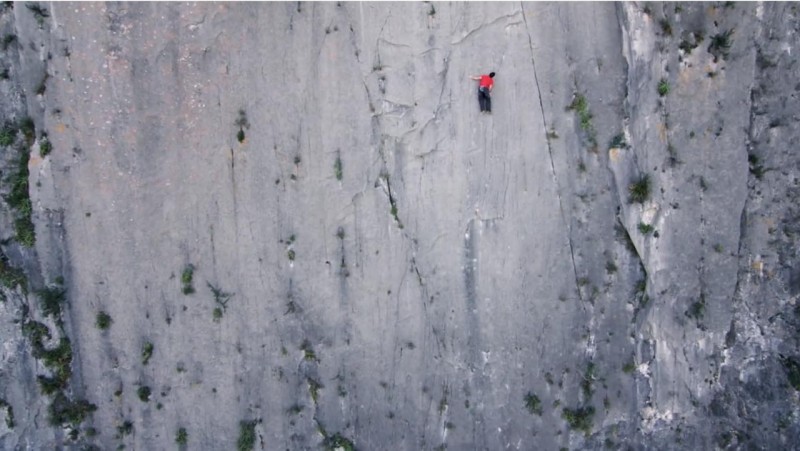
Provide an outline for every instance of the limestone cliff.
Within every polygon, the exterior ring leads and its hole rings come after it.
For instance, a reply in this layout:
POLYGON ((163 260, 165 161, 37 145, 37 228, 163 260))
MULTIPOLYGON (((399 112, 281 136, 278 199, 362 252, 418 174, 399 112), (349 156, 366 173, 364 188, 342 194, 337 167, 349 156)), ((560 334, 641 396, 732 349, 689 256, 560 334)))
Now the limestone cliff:
POLYGON ((0 449, 337 449, 791 449, 800 437, 800 270, 798 259, 800 175, 797 66, 798 10, 792 3, 5 3, 0 20, 2 195, 0 328, 4 342, 0 371, 0 449), (492 115, 479 114, 473 75, 496 71, 492 115))

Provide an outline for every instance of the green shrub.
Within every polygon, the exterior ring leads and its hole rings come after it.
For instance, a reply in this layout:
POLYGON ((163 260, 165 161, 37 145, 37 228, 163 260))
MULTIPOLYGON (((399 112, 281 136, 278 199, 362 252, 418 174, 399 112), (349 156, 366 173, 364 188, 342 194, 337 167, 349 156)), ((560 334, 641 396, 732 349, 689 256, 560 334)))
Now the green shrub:
POLYGON ((137 394, 139 398, 142 402, 148 402, 150 399, 151 393, 151 389, 147 386, 142 386, 137 389, 137 394))
POLYGON ((566 420, 570 428, 573 429, 582 431, 588 435, 591 430, 592 424, 592 418, 595 412, 594 406, 587 406, 574 409, 564 408, 562 411, 562 418, 566 420))
POLYGON ((35 3, 29 3, 25 5, 33 14, 40 28, 44 25, 44 20, 50 16, 48 10, 35 3))
POLYGON ((622 371, 627 374, 632 374, 636 367, 635 364, 636 363, 632 360, 628 362, 622 367, 622 371))
POLYGON ((0 252, 0 283, 7 288, 13 289, 20 285, 25 291, 27 287, 27 280, 23 271, 10 265, 6 257, 0 252))
POLYGON ((31 341, 32 347, 32 355, 36 358, 40 358, 44 352, 44 341, 52 338, 48 327, 42 323, 28 320, 23 323, 22 329, 23 335, 27 337, 31 341))
POLYGON ((15 41, 17 40, 17 39, 16 35, 9 33, 3 37, 2 42, 0 46, 2 49, 2 51, 6 51, 11 44, 15 41))
POLYGON ((113 321, 111 317, 104 311, 99 311, 96 316, 96 327, 101 330, 107 330, 111 325, 113 321))
POLYGON ((342 161, 341 159, 338 155, 337 157, 334 164, 334 169, 335 175, 337 180, 341 181, 343 178, 343 174, 342 161))
POLYGON ((154 345, 150 342, 148 341, 143 344, 142 349, 142 361, 143 365, 147 365, 149 361, 152 356, 154 349, 154 345))
POLYGON ((543 407, 542 409, 541 401, 538 396, 529 391, 524 398, 525 406, 530 413, 535 415, 541 416, 543 412, 543 407))
POLYGON ((663 97, 667 95, 670 91, 670 86, 667 80, 663 78, 659 81, 658 86, 658 88, 657 88, 659 96, 663 97))
POLYGON ((581 383, 581 387, 584 394, 587 398, 591 397, 594 392, 592 385, 595 378, 595 365, 593 362, 589 362, 583 376, 581 383))
POLYGON ((41 392, 46 395, 50 395, 60 391, 67 388, 67 382, 54 377, 50 377, 42 375, 38 375, 37 379, 41 392))
POLYGON ((70 340, 64 337, 59 340, 59 344, 55 348, 42 350, 41 355, 44 365, 53 371, 56 378, 64 385, 66 385, 71 375, 71 363, 73 357, 70 340))
POLYGON ((638 203, 642 204, 649 199, 650 193, 650 179, 649 175, 645 174, 629 185, 628 189, 629 193, 629 203, 638 203))
POLYGON ((318 382, 308 376, 307 381, 309 388, 309 393, 311 397, 315 404, 316 404, 318 400, 319 390, 324 387, 318 382))
POLYGON ((672 36, 672 30, 671 23, 665 18, 661 19, 659 23, 662 31, 666 36, 672 36))
POLYGON ((26 117, 21 118, 18 125, 19 131, 21 131, 24 137, 30 142, 34 141, 35 135, 35 124, 32 118, 26 116, 26 117))
POLYGON ((254 449, 256 438, 255 427, 258 423, 258 420, 254 420, 250 421, 240 421, 240 433, 237 442, 237 451, 250 451, 254 449))
POLYGON ((619 148, 624 149, 628 147, 624 134, 620 133, 620 134, 614 136, 610 142, 609 147, 610 148, 619 148))
POLYGON ((118 438, 120 438, 129 435, 133 432, 133 425, 131 421, 127 420, 120 424, 117 428, 118 438))
POLYGON ((243 109, 240 109, 238 113, 239 115, 234 123, 240 129, 237 133, 237 140, 241 143, 244 141, 245 137, 244 129, 247 128, 249 129, 250 125, 245 112, 243 109))
POLYGON ((643 223, 644 222, 640 222, 637 226, 637 228, 639 232, 645 235, 650 234, 653 230, 653 229, 652 225, 643 223))
POLYGON ((13 144, 16 138, 17 133, 17 129, 11 124, 7 122, 0 131, 0 146, 9 146, 13 144))
POLYGON ((182 428, 179 428, 176 434, 176 438, 175 440, 177 444, 183 446, 187 444, 188 442, 188 434, 185 428, 181 427, 182 428))
POLYGON ((51 286, 39 290, 35 293, 39 296, 43 314, 47 316, 59 317, 61 314, 61 305, 65 302, 66 296, 66 291, 62 288, 58 286, 51 286))
POLYGON ((337 433, 331 436, 326 436, 323 442, 323 445, 327 451, 334 451, 339 450, 350 451, 354 451, 355 447, 352 441, 344 437, 339 433, 337 433))
POLYGON ((85 400, 80 400, 74 401, 69 399, 62 392, 58 392, 48 408, 49 421, 52 426, 60 426, 68 424, 74 427, 77 426, 85 420, 88 415, 97 410, 95 405, 85 400))
POLYGON ((193 287, 193 279, 194 267, 192 264, 188 264, 184 269, 181 276, 182 292, 184 295, 188 295, 194 293, 195 291, 193 287))
POLYGON ((721 55, 724 60, 729 56, 729 52, 732 44, 732 36, 735 29, 731 29, 712 36, 708 50, 714 57, 715 63, 721 55))

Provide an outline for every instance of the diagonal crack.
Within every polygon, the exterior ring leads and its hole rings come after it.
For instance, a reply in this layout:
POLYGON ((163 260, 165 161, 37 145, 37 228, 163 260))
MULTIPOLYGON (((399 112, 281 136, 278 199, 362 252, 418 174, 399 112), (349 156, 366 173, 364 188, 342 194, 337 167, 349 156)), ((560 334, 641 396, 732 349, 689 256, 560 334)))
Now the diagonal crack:
MULTIPOLYGON (((574 254, 574 246, 572 240, 572 231, 570 222, 567 221, 564 211, 563 202, 559 187, 558 177, 555 170, 553 154, 551 142, 548 138, 546 141, 550 162, 550 166, 553 180, 555 184, 561 218, 567 228, 567 237, 575 282, 579 297, 582 301, 582 298, 574 254)), ((543 104, 541 89, 539 83, 536 68, 532 40, 528 23, 523 4, 520 2, 520 8, 528 39, 535 84, 536 86, 543 125, 545 132, 548 130, 546 115, 543 104)))

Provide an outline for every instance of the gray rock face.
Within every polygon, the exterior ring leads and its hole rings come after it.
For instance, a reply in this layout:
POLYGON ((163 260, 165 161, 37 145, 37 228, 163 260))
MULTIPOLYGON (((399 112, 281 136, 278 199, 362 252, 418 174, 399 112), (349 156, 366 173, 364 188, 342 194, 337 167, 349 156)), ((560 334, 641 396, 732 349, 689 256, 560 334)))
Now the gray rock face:
POLYGON ((789 449, 800 436, 798 189, 796 48, 797 12, 794 4, 332 3, 49 3, 6 6, 0 31, 13 36, 0 60, 10 77, 0 82, 3 118, 18 134, 3 148, 2 269, 0 392, 0 448, 245 449, 789 449), (496 70, 492 115, 479 114, 473 75, 496 70), (36 242, 26 242, 20 221, 26 211, 12 194, 27 192, 36 242), (26 135, 18 125, 24 116, 32 117, 36 132, 26 135), (27 177, 27 189, 13 191, 20 174, 27 177))

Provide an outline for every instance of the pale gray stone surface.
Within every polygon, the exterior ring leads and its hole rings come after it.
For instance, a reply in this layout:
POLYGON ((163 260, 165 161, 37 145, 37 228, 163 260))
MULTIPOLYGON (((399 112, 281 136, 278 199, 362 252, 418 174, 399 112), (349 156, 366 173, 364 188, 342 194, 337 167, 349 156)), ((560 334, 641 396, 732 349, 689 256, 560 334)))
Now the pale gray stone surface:
MULTIPOLYGON (((40 3, 49 13, 40 27, 32 10, 20 2, 3 12, 2 30, 18 36, 0 62, 12 68, 10 80, 1 81, 4 120, 32 116, 38 129, 28 169, 37 245, 28 249, 14 242, 13 212, 3 205, 3 254, 28 275, 28 291, 4 289, 0 393, 16 414, 14 428, 0 425, 0 448, 9 449, 77 448, 170 449, 180 427, 188 431, 187 449, 235 449, 242 421, 256 421, 256 449, 316 449, 351 443, 358 449, 789 449, 798 441, 800 375, 797 245, 797 12, 794 4, 708 3, 40 3), (66 394, 97 405, 76 438, 47 424, 50 397, 40 394, 35 375, 48 373, 19 327, 27 306, 32 317, 72 341, 72 375, 66 394), (62 330, 43 316, 36 291, 62 277, 67 295, 62 330), (479 114, 473 75, 496 70, 492 115, 479 114), (629 202, 629 185, 646 173, 652 192, 644 204, 629 202), (585 432, 567 425, 565 411, 593 407, 585 432), (726 30, 734 30, 727 56, 709 45, 726 30), (193 294, 182 294, 182 271, 193 264, 193 294), (107 332, 94 325, 101 310, 114 320, 107 332), (540 400, 541 415, 525 408, 529 392, 540 400), (232 295, 223 308, 214 298, 211 287, 232 295), (49 156, 40 156, 43 131, 54 146, 49 156), (246 114, 243 143, 237 139, 239 110, 246 114), (583 96, 589 119, 569 106, 583 96), (145 364, 142 348, 150 342, 153 354, 145 364), (662 78, 671 89, 662 97, 657 90, 662 78), (152 390, 148 402, 139 399, 142 386, 152 390)), ((16 157, 5 147, 4 168, 16 157)))

